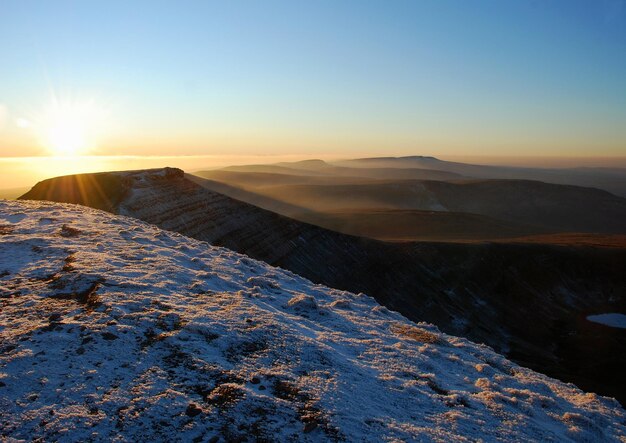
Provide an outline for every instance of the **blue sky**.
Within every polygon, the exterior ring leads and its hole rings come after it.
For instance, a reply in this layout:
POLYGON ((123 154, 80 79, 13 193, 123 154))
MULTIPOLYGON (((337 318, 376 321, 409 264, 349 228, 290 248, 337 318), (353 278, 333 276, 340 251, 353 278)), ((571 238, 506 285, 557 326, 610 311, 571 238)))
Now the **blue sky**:
POLYGON ((222 152, 247 154, 360 155, 396 154, 581 155, 626 156, 626 4, 623 0, 503 1, 463 0, 258 2, 60 1, 4 1, 0 5, 0 155, 41 155, 45 150, 32 132, 15 124, 20 118, 31 119, 55 96, 66 101, 92 100, 107 111, 107 132, 99 135, 97 154, 180 155, 216 155, 222 152))

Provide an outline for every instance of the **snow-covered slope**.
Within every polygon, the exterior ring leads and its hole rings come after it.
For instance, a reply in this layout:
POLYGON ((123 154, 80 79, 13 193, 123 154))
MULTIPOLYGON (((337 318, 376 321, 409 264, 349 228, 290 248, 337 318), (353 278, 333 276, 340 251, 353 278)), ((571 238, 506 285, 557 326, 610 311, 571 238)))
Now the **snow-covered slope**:
POLYGON ((0 435, 5 439, 168 441, 268 440, 291 441, 386 441, 397 440, 460 441, 489 440, 626 441, 626 413, 616 401, 591 394, 518 366, 487 348, 443 333, 425 323, 415 324, 377 304, 372 298, 315 285, 298 276, 247 257, 128 218, 78 206, 37 202, 0 202, 0 435))

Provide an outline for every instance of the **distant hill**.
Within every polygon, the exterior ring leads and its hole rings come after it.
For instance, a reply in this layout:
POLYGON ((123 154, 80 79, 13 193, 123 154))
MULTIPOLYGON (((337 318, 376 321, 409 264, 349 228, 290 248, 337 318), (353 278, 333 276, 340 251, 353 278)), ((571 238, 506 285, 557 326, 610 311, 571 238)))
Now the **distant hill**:
POLYGON ((626 198, 626 168, 607 168, 589 167, 567 168, 539 168, 481 165, 444 161, 434 157, 420 156, 408 156, 406 157, 392 157, 366 158, 333 162, 336 166, 360 168, 416 168, 431 169, 459 174, 466 177, 492 179, 536 180, 550 183, 599 188, 626 198))
MULTIPOLYGON (((367 179, 411 179, 434 180, 456 180, 464 178, 462 175, 452 172, 422 168, 372 167, 353 167, 335 166, 319 160, 288 163, 278 163, 274 165, 250 165, 232 166, 212 171, 198 171, 193 174, 207 178, 214 178, 215 172, 232 172, 282 175, 287 176, 313 176, 322 178, 333 177, 345 177, 367 179)), ((259 175, 259 179, 264 178, 259 175)))
POLYGON ((326 185, 283 185, 259 189, 257 193, 289 203, 296 203, 308 209, 320 212, 332 212, 350 208, 354 209, 381 208, 401 210, 446 211, 475 214, 502 220, 531 225, 559 232, 569 231, 613 233, 626 233, 626 199, 596 189, 544 183, 524 180, 488 180, 457 182, 453 183, 437 181, 399 181, 390 182, 326 185))
POLYGON ((461 241, 518 237, 542 233, 547 230, 541 228, 509 221, 504 221, 480 215, 456 212, 385 208, 366 208, 371 200, 376 204, 390 204, 387 200, 376 201, 367 199, 343 198, 330 183, 338 186, 360 184, 375 190, 379 184, 385 186, 386 182, 366 179, 358 180, 341 177, 296 176, 281 174, 232 172, 219 170, 196 173, 214 180, 203 179, 189 174, 189 179, 208 189, 292 218, 343 233, 376 239, 396 241, 400 240, 461 241), (306 183, 316 183, 328 194, 331 204, 337 202, 337 209, 333 206, 325 207, 325 199, 299 195, 290 196, 291 185, 300 185, 306 183), (356 205, 351 209, 343 206, 356 205), (303 203, 306 207, 297 205, 303 203))
MULTIPOLYGON (((481 179, 430 180, 376 179, 362 177, 293 175, 276 173, 236 172, 219 170, 196 173, 200 176, 248 191, 242 200, 260 205, 261 197, 303 209, 303 214, 293 211, 282 212, 276 206, 266 207, 286 215, 328 227, 322 220, 330 220, 340 214, 343 219, 353 219, 355 223, 374 225, 377 220, 382 221, 381 210, 395 211, 396 216, 405 220, 403 224, 407 226, 414 220, 412 232, 408 238, 419 239, 474 239, 479 231, 472 227, 480 216, 484 217, 484 239, 508 236, 518 231, 520 235, 565 232, 607 233, 620 234, 626 233, 626 199, 598 189, 525 180, 481 179), (456 216, 457 220, 450 224, 449 236, 445 235, 445 229, 438 229, 439 237, 429 237, 430 227, 443 221, 451 222, 456 216), (407 218, 407 211, 420 211, 419 219, 414 215, 407 218), (432 211, 443 211, 451 213, 446 216, 432 211), (463 235, 463 225, 468 226, 467 233, 463 235), (428 214, 432 214, 432 220, 426 219, 428 214), (377 214, 370 213, 371 209, 376 209, 377 214), (509 223, 509 229, 500 229, 509 223)), ((395 238, 395 230, 390 224, 376 226, 376 238, 395 238)), ((364 236, 363 230, 356 229, 348 233, 364 236)), ((413 173, 413 169, 396 169, 413 173)))

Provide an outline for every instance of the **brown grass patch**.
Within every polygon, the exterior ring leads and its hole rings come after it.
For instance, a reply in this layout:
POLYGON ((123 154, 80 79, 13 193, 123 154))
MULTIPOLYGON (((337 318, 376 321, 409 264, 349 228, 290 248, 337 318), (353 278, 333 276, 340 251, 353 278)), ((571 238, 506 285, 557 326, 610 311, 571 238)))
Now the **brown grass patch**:
POLYGON ((12 226, 8 225, 0 225, 0 235, 7 235, 11 234, 14 230, 14 229, 12 226))
POLYGON ((432 344, 440 342, 440 337, 435 334, 420 328, 412 326, 399 324, 401 325, 394 325, 391 327, 391 331, 396 334, 419 342, 432 344))

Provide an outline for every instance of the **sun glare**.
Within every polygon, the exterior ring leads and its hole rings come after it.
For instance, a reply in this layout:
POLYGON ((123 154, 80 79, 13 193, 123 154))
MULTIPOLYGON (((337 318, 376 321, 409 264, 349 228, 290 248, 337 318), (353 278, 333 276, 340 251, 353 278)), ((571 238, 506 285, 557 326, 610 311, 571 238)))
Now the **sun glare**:
POLYGON ((104 112, 91 102, 80 103, 67 101, 68 102, 55 101, 46 109, 36 125, 41 144, 54 156, 75 156, 87 154, 96 147, 102 128, 104 112))

